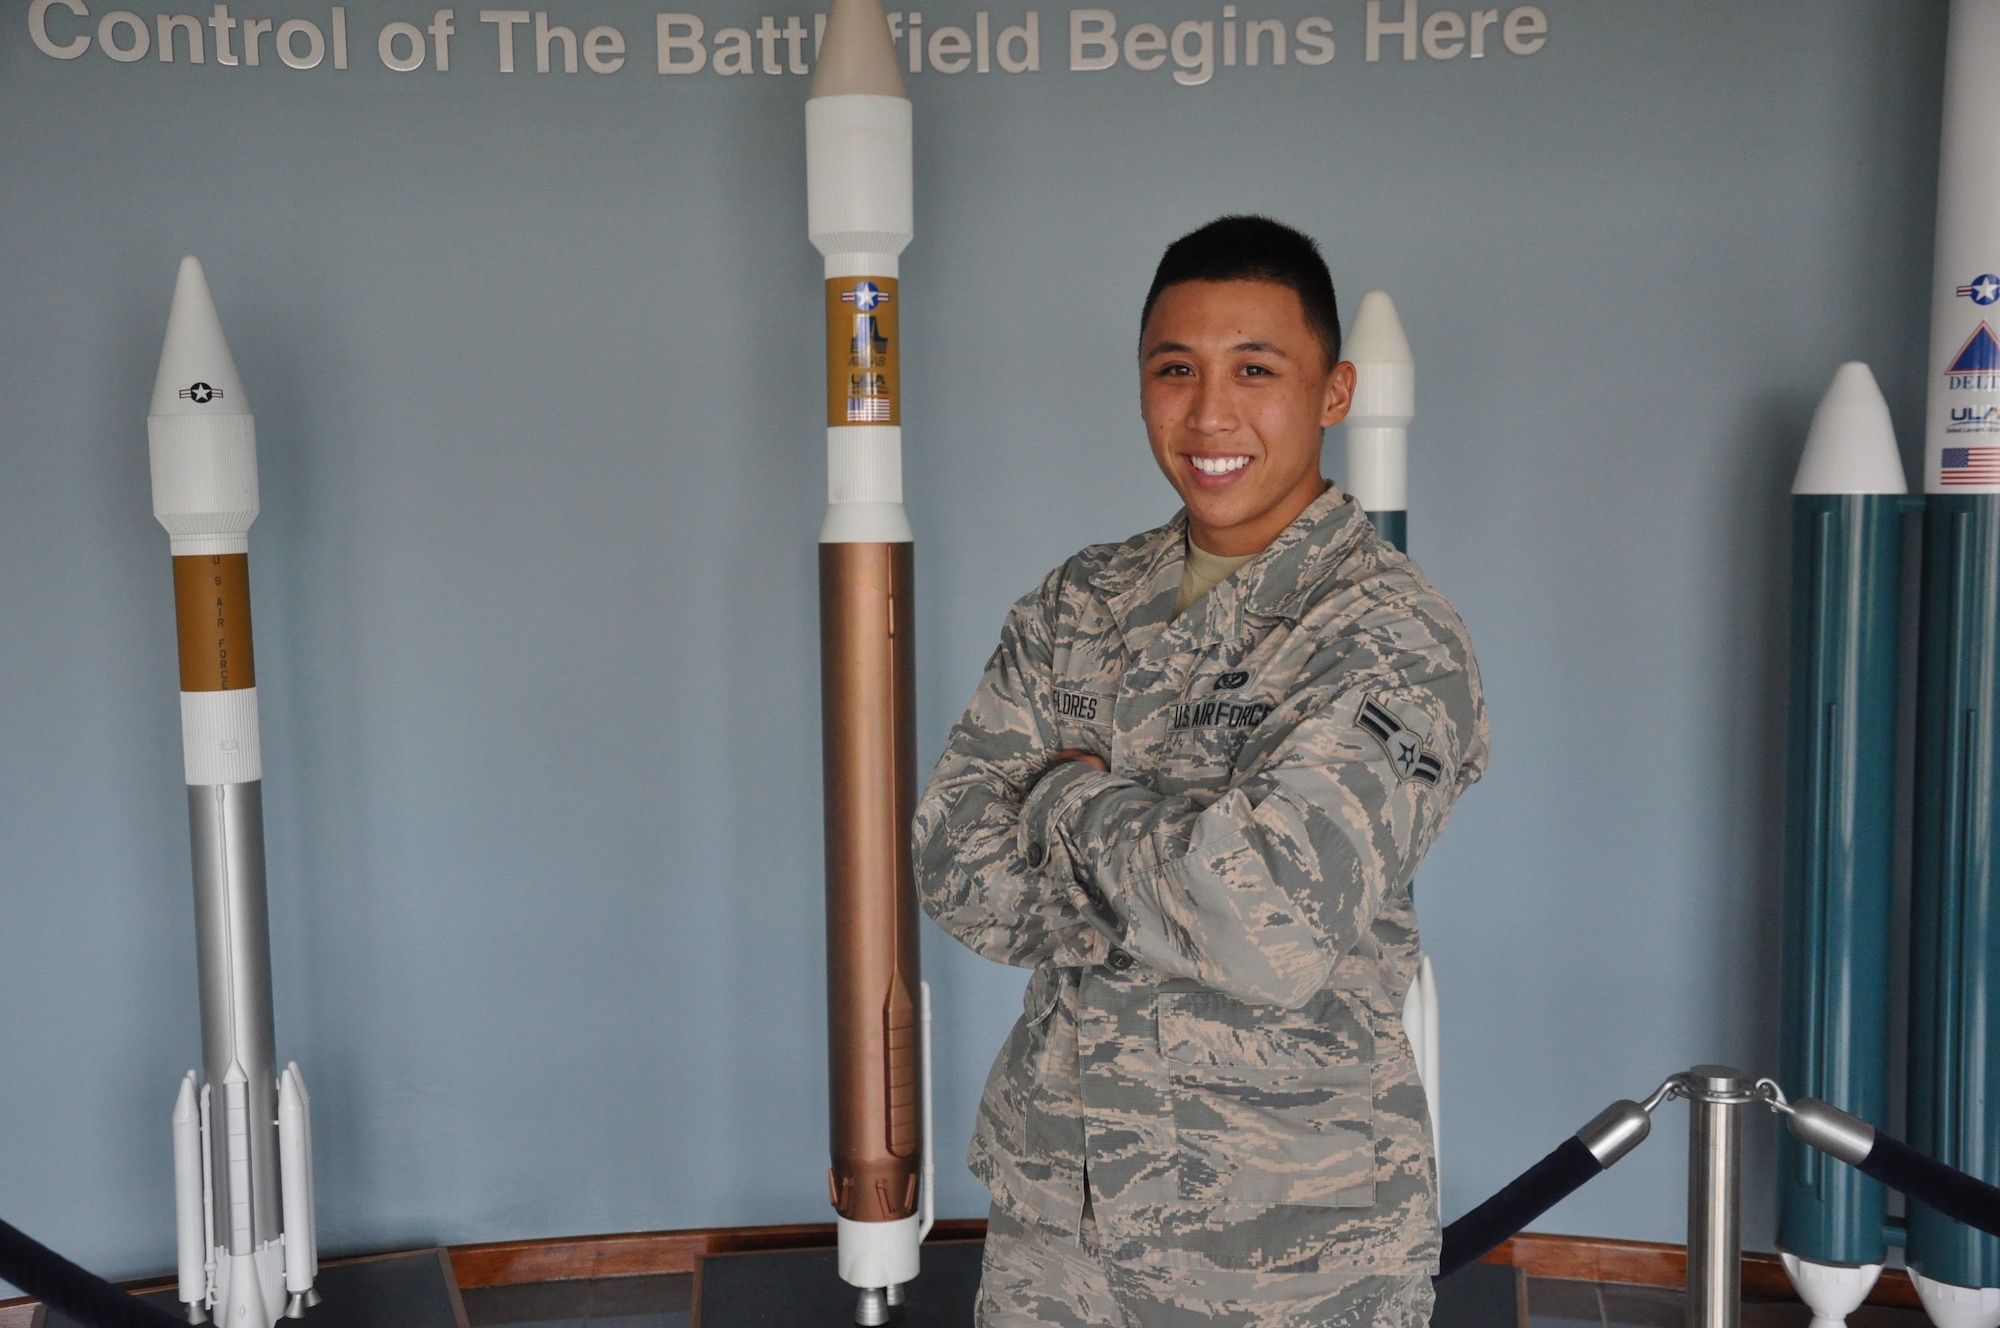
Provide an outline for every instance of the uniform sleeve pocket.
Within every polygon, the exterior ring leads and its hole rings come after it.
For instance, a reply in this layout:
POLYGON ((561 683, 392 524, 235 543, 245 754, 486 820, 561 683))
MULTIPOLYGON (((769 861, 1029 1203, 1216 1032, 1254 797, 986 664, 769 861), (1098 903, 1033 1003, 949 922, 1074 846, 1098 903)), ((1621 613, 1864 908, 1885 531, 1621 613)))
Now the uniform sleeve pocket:
POLYGON ((1373 1044, 1364 1009, 1347 992, 1324 992, 1301 1010, 1251 1005, 1214 992, 1161 993, 1160 1028, 1162 1050, 1171 1079, 1182 1199, 1196 1202, 1243 1202, 1334 1207, 1367 1207, 1374 1203, 1376 1170, 1372 1091, 1373 1044))

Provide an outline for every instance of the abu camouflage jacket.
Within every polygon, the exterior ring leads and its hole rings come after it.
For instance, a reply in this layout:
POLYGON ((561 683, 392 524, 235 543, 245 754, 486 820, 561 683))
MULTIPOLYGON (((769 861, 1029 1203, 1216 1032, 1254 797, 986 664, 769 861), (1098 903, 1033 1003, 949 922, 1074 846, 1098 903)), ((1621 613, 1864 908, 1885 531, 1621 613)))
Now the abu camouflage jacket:
POLYGON ((968 1161, 1008 1213, 1078 1233, 1088 1194, 1100 1244, 1190 1267, 1290 1271, 1424 1267, 1436 1259, 1439 1231, 1427 1106, 1400 1015, 1419 949, 1409 882, 1459 794, 1482 774, 1489 737, 1477 668, 1464 624, 1413 564, 1378 537, 1358 506, 1332 487, 1257 557, 1171 620, 1185 553, 1185 516, 1124 543, 1084 549, 1013 607, 975 698, 954 731, 917 809, 914 849, 919 893, 932 917, 980 955, 1033 969, 1021 1017, 991 1071, 968 1161), (1110 771, 1050 759, 1065 747, 1099 753, 1110 771))

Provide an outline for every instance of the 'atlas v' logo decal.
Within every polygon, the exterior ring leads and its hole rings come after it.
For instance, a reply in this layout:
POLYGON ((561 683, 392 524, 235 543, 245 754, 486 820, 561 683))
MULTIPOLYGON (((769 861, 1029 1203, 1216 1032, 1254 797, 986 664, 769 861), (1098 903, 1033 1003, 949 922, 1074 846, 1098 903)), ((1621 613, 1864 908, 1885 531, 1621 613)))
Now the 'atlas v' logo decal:
POLYGON ((842 301, 853 304, 859 312, 870 312, 878 306, 890 302, 891 294, 870 281, 862 280, 852 291, 841 294, 842 301))
POLYGON ((205 382, 197 382, 177 393, 180 398, 192 400, 195 404, 207 404, 214 400, 223 398, 225 394, 221 389, 216 388, 205 382))
POLYGON ((1363 701, 1356 723, 1379 742, 1401 779, 1413 779, 1432 786, 1439 784, 1443 771, 1442 761, 1437 754, 1424 746, 1420 735, 1401 722, 1394 714, 1371 698, 1363 701))

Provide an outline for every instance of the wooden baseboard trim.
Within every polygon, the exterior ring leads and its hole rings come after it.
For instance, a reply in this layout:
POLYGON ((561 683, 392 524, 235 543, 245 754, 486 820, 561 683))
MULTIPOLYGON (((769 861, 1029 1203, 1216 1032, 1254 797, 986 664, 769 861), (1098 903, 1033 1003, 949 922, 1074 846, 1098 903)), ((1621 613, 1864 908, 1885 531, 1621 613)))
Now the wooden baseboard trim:
MULTIPOLYGON (((705 1256, 750 1252, 826 1248, 836 1244, 835 1225, 822 1223, 739 1228, 715 1228, 503 1242, 450 1247, 451 1260, 462 1288, 603 1277, 691 1273, 705 1256)), ((984 1239, 985 1219, 941 1219, 935 1224, 928 1242, 984 1239)))
MULTIPOLYGON (((1481 1261, 1521 1267, 1529 1276, 1672 1288, 1686 1286, 1687 1253, 1682 1245, 1541 1233, 1522 1233, 1508 1240, 1481 1261)), ((1742 1270, 1743 1294, 1749 1298, 1768 1300, 1797 1300, 1779 1256, 1770 1253, 1745 1252, 1742 1270)), ((1873 1305, 1920 1310, 1922 1306, 1907 1273, 1899 1269, 1886 1269, 1866 1302, 1873 1305)))
MULTIPOLYGON (((450 1247, 445 1256, 458 1286, 468 1288, 605 1277, 693 1273, 705 1256, 740 1253, 827 1248, 837 1240, 833 1224, 795 1224, 754 1227, 693 1229, 484 1243, 450 1247)), ((1668 1288, 1685 1286, 1687 1256, 1682 1245, 1533 1232, 1516 1235, 1481 1261, 1521 1268, 1528 1276, 1668 1288)), ((1748 1251, 1743 1260, 1743 1293, 1748 1299, 1796 1300, 1778 1256, 1748 1251)), ((1884 1272, 1866 1303, 1920 1311, 1921 1304, 1905 1271, 1893 1269, 1884 1272)), ((984 1219, 938 1220, 929 1238, 932 1243, 984 1239, 984 1219)), ((0 1302, 0 1328, 14 1328, 15 1318, 30 1300, 0 1302)), ((173 1285, 156 1277, 124 1284, 128 1290, 149 1291, 173 1285)))

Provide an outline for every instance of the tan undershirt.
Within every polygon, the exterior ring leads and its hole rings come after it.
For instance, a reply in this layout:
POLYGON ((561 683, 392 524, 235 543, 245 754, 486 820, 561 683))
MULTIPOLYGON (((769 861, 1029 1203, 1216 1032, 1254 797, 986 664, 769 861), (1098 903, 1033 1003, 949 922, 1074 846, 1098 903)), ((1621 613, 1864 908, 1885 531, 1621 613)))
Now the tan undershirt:
POLYGON ((1229 557, 1214 554, 1202 549, 1189 538, 1186 544, 1187 557, 1173 615, 1177 619, 1191 604, 1256 556, 1255 554, 1229 557))

